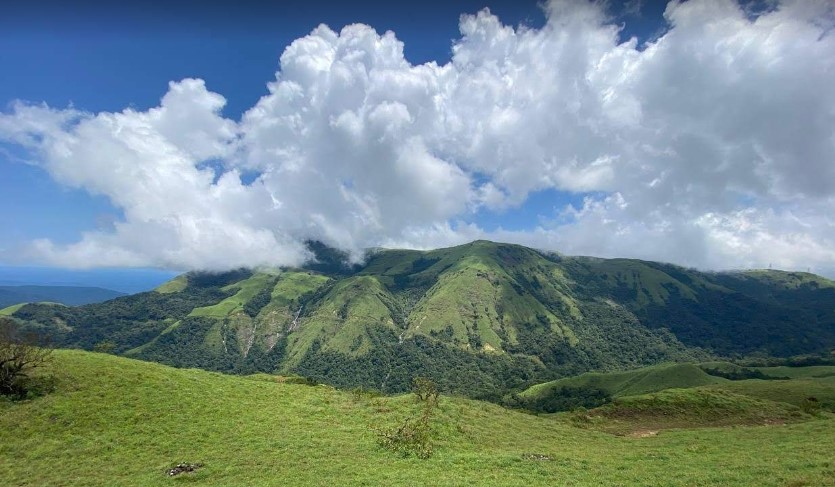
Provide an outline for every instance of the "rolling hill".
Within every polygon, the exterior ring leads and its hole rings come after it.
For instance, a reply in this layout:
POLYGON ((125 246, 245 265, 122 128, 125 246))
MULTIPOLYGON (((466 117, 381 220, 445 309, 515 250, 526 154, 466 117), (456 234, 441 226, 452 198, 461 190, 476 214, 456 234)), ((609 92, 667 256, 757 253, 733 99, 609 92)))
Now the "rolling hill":
POLYGON ((660 485, 671 486, 718 485, 795 486, 831 485, 835 475, 831 454, 835 447, 835 419, 829 414, 807 416, 788 404, 703 388, 666 390, 656 397, 632 396, 617 409, 593 411, 586 421, 572 413, 538 416, 504 409, 497 405, 442 395, 429 424, 434 453, 426 460, 393 452, 378 444, 379 428, 395 427, 421 409, 413 394, 385 397, 337 390, 331 387, 295 384, 285 378, 263 374, 239 377, 194 369, 180 369, 103 354, 59 349, 47 376, 54 377, 54 390, 43 396, 17 402, 0 399, 0 484, 20 486, 63 485, 152 486, 166 483, 196 485, 419 485, 660 485), (685 420, 716 427, 716 412, 731 413, 720 421, 733 428, 633 429, 669 425, 680 428, 685 420), (168 472, 177 464, 194 464, 196 471, 171 476, 168 472), (602 431, 631 425, 631 432, 612 435, 602 431))
POLYGON ((25 327, 51 335, 58 346, 103 350, 177 366, 246 373, 259 371, 297 373, 341 387, 367 387, 389 393, 407 391, 414 375, 430 376, 444 391, 497 400, 509 391, 541 382, 591 371, 621 370, 666 362, 705 361, 721 357, 770 356, 827 353, 835 346, 835 283, 813 274, 776 271, 705 273, 672 265, 635 260, 568 257, 515 245, 478 241, 461 246, 430 251, 374 250, 362 265, 350 265, 339 251, 316 244, 317 261, 301 269, 239 270, 219 274, 197 273, 184 274, 150 292, 123 297, 103 303, 67 308, 38 305, 24 305, 10 314, 25 327))

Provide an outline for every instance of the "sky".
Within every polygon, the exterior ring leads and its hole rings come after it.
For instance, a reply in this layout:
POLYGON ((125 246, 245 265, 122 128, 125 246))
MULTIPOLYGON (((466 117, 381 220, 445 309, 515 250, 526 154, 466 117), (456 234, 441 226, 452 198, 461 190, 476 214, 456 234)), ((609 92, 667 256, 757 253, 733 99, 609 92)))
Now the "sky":
POLYGON ((161 269, 166 277, 176 271, 299 264, 310 257, 302 242, 314 238, 349 251, 357 260, 368 247, 438 248, 484 238, 577 255, 642 258, 704 269, 777 268, 835 274, 835 4, 830 0, 744 2, 721 0, 599 2, 552 0, 543 3, 496 0, 431 2, 244 2, 79 2, 71 8, 59 2, 10 2, 0 20, 0 223, 0 265, 60 268, 161 269))

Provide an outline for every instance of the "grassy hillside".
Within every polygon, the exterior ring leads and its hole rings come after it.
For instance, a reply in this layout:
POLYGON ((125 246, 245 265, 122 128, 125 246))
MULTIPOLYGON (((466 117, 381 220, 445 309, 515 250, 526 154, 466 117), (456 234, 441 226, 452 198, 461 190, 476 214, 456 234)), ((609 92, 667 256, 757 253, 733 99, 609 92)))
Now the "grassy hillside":
POLYGON ((722 388, 686 388, 682 389, 669 389, 654 393, 619 397, 610 403, 589 412, 590 424, 598 430, 619 434, 633 434, 643 432, 656 432, 672 428, 690 428, 700 426, 718 427, 725 426, 756 425, 773 425, 808 420, 808 415, 804 414, 798 407, 787 403, 761 399, 750 395, 731 392, 722 388))
POLYGON ((14 314, 16 312, 22 307, 29 303, 19 303, 14 305, 13 305, 0 309, 0 316, 10 316, 14 314))
MULTIPOLYGON (((835 366, 783 367, 744 368, 728 362, 709 362, 700 364, 665 364, 621 372, 589 373, 534 385, 517 394, 507 395, 504 400, 507 404, 535 411, 550 412, 570 410, 579 406, 590 407, 602 406, 601 411, 619 411, 628 403, 644 406, 673 422, 678 421, 667 411, 652 409, 662 402, 693 401, 695 407, 683 408, 689 414, 701 408, 700 401, 708 403, 717 398, 716 394, 744 396, 747 400, 764 400, 783 408, 790 405, 793 409, 808 406, 809 398, 814 398, 814 407, 835 412, 835 366), (708 372, 747 372, 747 376, 763 372, 762 378, 745 379, 746 374, 737 374, 735 380, 708 374, 708 372)), ((713 414, 709 410, 703 415, 708 418, 717 416, 733 418, 735 413, 717 411, 713 414)), ((700 419, 691 415, 684 418, 685 422, 699 424, 700 419)), ((784 417, 777 413, 774 418, 782 421, 784 417)), ((764 411, 770 408, 758 407, 764 411)))
MULTIPOLYGON (((224 318, 237 311, 243 311, 243 306, 251 300, 261 291, 267 288, 274 286, 276 279, 275 275, 264 273, 256 273, 250 277, 221 288, 222 291, 235 292, 231 296, 213 305, 193 309, 188 316, 204 316, 218 318, 224 318)), ((168 293, 170 288, 166 288, 168 293)))
POLYGON ((828 417, 793 423, 724 428, 667 430, 645 437, 616 436, 577 426, 567 415, 541 417, 509 411, 491 404, 443 396, 431 424, 436 453, 427 460, 401 456, 379 446, 373 428, 395 426, 420 408, 412 395, 377 398, 337 391, 329 387, 290 384, 266 375, 240 377, 189 369, 179 369, 100 354, 72 351, 57 351, 53 370, 57 377, 57 389, 49 395, 20 403, 0 402, 0 484, 23 486, 58 485, 144 486, 184 483, 194 485, 396 485, 663 485, 668 486, 723 485, 779 486, 796 485, 832 485, 835 477, 831 454, 835 449, 835 420, 828 417), (197 472, 167 478, 165 470, 180 462, 204 464, 197 472))
POLYGON ((613 397, 645 394, 675 388, 689 388, 712 384, 718 384, 730 382, 726 379, 709 375, 698 366, 694 364, 664 364, 660 365, 622 372, 602 373, 588 373, 577 376, 535 385, 518 395, 525 400, 535 400, 551 393, 556 389, 567 387, 600 389, 613 397))
POLYGON ((797 406, 803 405, 810 397, 814 397, 823 409, 835 412, 835 375, 823 378, 805 378, 790 380, 754 380, 731 381, 722 384, 715 388, 739 394, 797 406))

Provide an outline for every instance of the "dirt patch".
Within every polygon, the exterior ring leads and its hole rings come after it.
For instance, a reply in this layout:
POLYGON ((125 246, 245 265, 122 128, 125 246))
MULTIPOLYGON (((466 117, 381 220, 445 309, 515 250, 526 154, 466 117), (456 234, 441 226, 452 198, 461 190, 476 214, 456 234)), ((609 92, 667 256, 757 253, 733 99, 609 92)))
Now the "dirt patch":
POLYGON ((763 425, 768 426, 784 426, 787 422, 781 419, 768 419, 764 421, 763 425))
POLYGON ((656 436, 660 432, 657 430, 637 430, 627 435, 628 437, 635 438, 644 438, 656 436))
POLYGON ((198 463, 198 464, 181 463, 176 465, 172 468, 166 470, 167 476, 175 476, 179 475, 183 473, 188 473, 193 472, 202 467, 203 465, 198 463))

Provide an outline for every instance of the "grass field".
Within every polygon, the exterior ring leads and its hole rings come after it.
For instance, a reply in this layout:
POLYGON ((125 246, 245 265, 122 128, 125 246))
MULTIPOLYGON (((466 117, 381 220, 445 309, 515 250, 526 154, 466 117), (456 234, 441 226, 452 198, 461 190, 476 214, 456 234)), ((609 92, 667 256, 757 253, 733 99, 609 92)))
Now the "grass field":
POLYGON ((218 318, 223 318, 236 311, 241 310, 244 305, 264 288, 273 285, 276 278, 276 275, 265 273, 257 273, 246 279, 222 288, 223 290, 228 291, 235 290, 235 294, 211 306, 195 308, 188 316, 204 316, 218 318))
POLYGON ((804 378, 792 380, 756 380, 730 381, 717 387, 727 391, 768 400, 800 406, 808 397, 815 397, 819 402, 822 408, 835 412, 835 376, 819 378, 804 378))
POLYGON ((17 303, 19 304, 12 305, 2 309, 0 309, 0 316, 10 316, 28 303, 17 303))
POLYGON ((374 398, 326 387, 280 383, 272 376, 239 377, 188 369, 178 369, 106 355, 74 351, 57 351, 54 355, 55 392, 26 402, 0 402, 0 485, 28 486, 95 485, 121 486, 192 485, 512 485, 818 486, 835 485, 835 420, 829 413, 805 422, 738 427, 667 430, 645 437, 618 436, 574 426, 571 414, 539 416, 510 411, 491 404, 443 396, 432 421, 435 455, 425 460, 397 455, 377 445, 374 427, 394 426, 419 409, 413 395, 374 398), (202 463, 201 470, 169 478, 164 471, 178 462, 202 463))
POLYGON ((664 364, 621 372, 597 373, 587 373, 577 376, 535 385, 519 394, 522 398, 531 399, 548 394, 552 390, 562 387, 593 387, 604 391, 613 397, 644 394, 672 388, 686 388, 730 382, 726 379, 709 375, 695 364, 684 363, 682 364, 664 364))
POLYGON ((188 278, 186 274, 183 274, 178 276, 173 279, 166 282, 154 289, 157 292, 163 294, 167 294, 179 292, 184 290, 188 285, 188 278))
POLYGON ((793 379, 798 378, 814 378, 835 377, 835 366, 815 366, 799 367, 778 366, 774 367, 752 367, 762 372, 766 375, 772 377, 788 377, 793 379))

